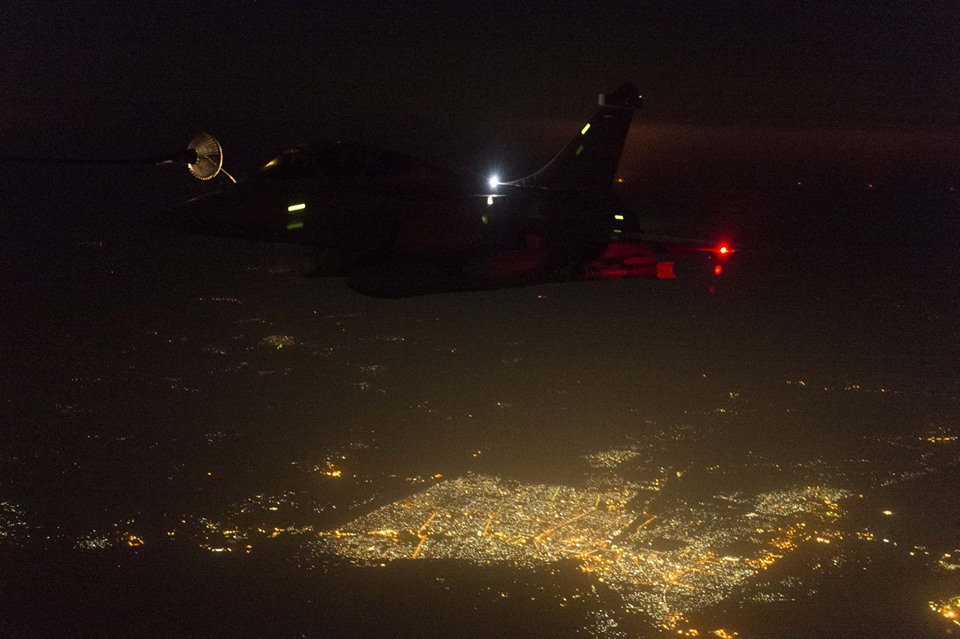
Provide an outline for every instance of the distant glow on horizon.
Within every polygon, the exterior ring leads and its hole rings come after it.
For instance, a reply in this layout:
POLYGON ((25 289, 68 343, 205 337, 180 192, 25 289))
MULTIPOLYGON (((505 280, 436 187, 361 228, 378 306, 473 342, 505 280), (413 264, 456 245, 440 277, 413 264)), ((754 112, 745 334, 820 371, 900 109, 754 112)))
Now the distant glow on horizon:
POLYGON ((588 122, 581 130, 581 135, 585 135, 589 130, 591 126, 592 125, 588 122))
POLYGON ((286 228, 289 232, 289 230, 294 230, 301 229, 305 226, 303 222, 294 222, 287 225, 286 228))
POLYGON ((294 204, 287 207, 288 212, 293 212, 303 210, 305 209, 306 205, 305 203, 297 203, 299 204, 294 204))

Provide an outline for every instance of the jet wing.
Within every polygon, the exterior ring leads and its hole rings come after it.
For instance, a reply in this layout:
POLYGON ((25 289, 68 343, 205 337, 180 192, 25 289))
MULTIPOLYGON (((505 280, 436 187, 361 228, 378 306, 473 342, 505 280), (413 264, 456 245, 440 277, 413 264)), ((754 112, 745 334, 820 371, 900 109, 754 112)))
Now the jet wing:
POLYGON ((626 232, 618 233, 614 232, 614 242, 633 244, 639 244, 658 249, 663 253, 678 255, 687 255, 700 252, 707 253, 712 253, 718 256, 725 256, 738 251, 740 247, 726 241, 711 240, 669 236, 639 232, 626 232))
POLYGON ((622 231, 614 229, 611 239, 602 256, 585 268, 586 279, 646 278, 671 279, 677 278, 673 268, 677 259, 700 254, 715 262, 711 269, 714 276, 720 276, 724 269, 723 263, 729 255, 737 251, 738 247, 729 242, 669 236, 639 232, 622 231))

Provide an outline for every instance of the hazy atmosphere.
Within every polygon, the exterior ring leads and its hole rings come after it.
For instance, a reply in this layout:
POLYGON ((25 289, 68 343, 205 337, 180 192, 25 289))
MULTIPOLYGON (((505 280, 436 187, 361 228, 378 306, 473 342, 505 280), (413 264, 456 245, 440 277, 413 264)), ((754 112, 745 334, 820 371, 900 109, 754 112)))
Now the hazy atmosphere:
POLYGON ((960 521, 951 502, 960 458, 960 126, 960 24, 950 3, 747 3, 728 9, 705 3, 556 5, 457 3, 316 5, 297 3, 36 3, 6 7, 0 58, 0 631, 5 636, 235 636, 940 637, 956 633, 960 604, 960 521), (224 184, 196 181, 181 167, 12 162, 13 157, 107 160, 147 157, 180 148, 202 130, 224 143, 224 167, 241 180, 293 143, 344 139, 376 144, 478 177, 520 178, 548 162, 597 109, 597 95, 630 81, 642 92, 617 172, 617 193, 648 232, 737 242, 721 278, 677 262, 678 279, 573 282, 396 299, 365 298, 336 278, 299 276, 304 247, 179 233, 150 226, 147 218, 224 184))

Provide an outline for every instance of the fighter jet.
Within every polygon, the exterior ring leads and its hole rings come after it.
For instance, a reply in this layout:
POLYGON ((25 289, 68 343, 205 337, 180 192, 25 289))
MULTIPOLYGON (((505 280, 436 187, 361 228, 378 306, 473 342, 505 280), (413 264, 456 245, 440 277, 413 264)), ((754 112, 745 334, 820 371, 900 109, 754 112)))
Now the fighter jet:
MULTIPOLYGON (((494 175, 484 182, 406 155, 355 143, 341 142, 291 147, 266 163, 256 173, 229 186, 193 199, 176 209, 157 216, 156 222, 167 228, 260 241, 300 244, 311 248, 303 268, 304 274, 340 277, 356 292, 375 297, 398 297, 521 286, 552 282, 647 277, 673 279, 675 259, 693 254, 707 254, 716 276, 734 247, 720 242, 658 236, 642 233, 637 215, 624 207, 613 188, 616 170, 634 112, 643 101, 633 84, 624 84, 612 93, 600 94, 598 110, 546 166, 525 178, 502 180, 494 175)), ((197 136, 186 153, 172 159, 186 163, 200 179, 212 179, 222 167, 222 150, 211 136, 197 136)))

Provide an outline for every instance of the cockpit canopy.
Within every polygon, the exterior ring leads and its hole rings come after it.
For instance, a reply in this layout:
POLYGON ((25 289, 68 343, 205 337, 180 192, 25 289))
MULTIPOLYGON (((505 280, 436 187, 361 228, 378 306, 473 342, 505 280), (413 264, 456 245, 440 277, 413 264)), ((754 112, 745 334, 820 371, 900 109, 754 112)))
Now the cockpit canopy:
POLYGON ((325 177, 336 178, 354 178, 358 177, 381 178, 394 177, 418 181, 429 180, 443 180, 452 177, 449 172, 406 155, 353 143, 335 143, 323 145, 299 145, 286 150, 263 166, 257 176, 263 179, 278 180, 295 180, 325 177))

